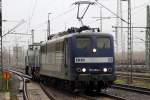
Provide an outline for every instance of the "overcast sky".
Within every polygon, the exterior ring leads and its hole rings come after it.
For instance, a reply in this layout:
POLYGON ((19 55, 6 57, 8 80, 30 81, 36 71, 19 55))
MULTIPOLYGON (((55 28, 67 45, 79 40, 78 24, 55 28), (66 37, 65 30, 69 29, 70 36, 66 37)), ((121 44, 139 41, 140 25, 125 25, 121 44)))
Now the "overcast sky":
MULTIPOLYGON (((50 15, 51 25, 51 33, 53 34, 58 32, 63 31, 68 28, 74 26, 78 27, 80 24, 76 18, 77 12, 77 6, 76 6, 72 4, 78 0, 3 0, 2 5, 2 16, 3 20, 7 20, 7 22, 3 22, 3 32, 5 33, 16 25, 22 20, 25 20, 25 23, 18 27, 15 31, 15 32, 26 33, 30 33, 30 30, 33 29, 35 30, 35 41, 41 41, 45 40, 46 36, 47 22, 48 12, 53 13, 50 15)), ((150 4, 150 0, 131 0, 132 2, 132 22, 134 26, 146 26, 146 5, 150 4)), ((99 27, 99 21, 95 21, 97 20, 91 17, 99 17, 100 15, 100 9, 98 5, 93 5, 95 6, 91 6, 86 14, 84 19, 84 23, 92 27, 99 27)), ((114 35, 113 28, 111 27, 116 25, 116 19, 111 19, 107 20, 103 20, 103 30, 104 32, 108 32, 114 35)), ((98 0, 98 1, 111 10, 116 13, 117 5, 117 0, 98 0)), ((16 42, 21 40, 25 40, 30 41, 29 36, 18 36, 10 35, 6 37, 6 41, 7 40, 11 38, 11 40, 16 42)), ((122 2, 123 4, 123 19, 127 20, 127 2, 122 2)), ((109 16, 116 17, 105 9, 103 8, 102 8, 103 15, 104 17, 109 16)), ((145 37, 145 33, 141 33, 135 32, 135 37, 144 39, 145 37)), ((144 48, 144 43, 138 43, 139 47, 135 46, 135 49, 140 50, 140 48, 144 48)), ((139 40, 137 40, 134 41, 139 42, 143 42, 139 40)), ((135 31, 137 31, 144 30, 142 29, 138 30, 135 31)), ((126 23, 123 24, 126 25, 126 23)), ((95 0, 90 0, 93 1, 95 0)))

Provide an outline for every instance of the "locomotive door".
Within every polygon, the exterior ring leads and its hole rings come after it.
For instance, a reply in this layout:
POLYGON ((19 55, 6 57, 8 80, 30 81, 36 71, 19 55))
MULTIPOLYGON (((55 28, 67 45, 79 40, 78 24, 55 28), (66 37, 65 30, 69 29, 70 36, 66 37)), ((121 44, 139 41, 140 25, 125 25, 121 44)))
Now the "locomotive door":
POLYGON ((68 56, 69 58, 68 53, 68 41, 67 38, 64 42, 64 72, 66 77, 68 74, 68 68, 69 70, 68 66, 69 67, 68 63, 69 65, 68 56))

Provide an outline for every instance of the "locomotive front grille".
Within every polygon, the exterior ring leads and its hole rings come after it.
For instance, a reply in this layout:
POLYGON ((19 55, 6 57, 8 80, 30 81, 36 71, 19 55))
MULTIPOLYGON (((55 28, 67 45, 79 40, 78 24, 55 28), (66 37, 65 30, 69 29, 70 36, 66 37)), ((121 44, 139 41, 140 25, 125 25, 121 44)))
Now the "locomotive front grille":
POLYGON ((77 79, 81 81, 102 81, 100 80, 107 81, 112 81, 116 79, 116 78, 115 74, 82 74, 78 75, 78 78, 77 79))

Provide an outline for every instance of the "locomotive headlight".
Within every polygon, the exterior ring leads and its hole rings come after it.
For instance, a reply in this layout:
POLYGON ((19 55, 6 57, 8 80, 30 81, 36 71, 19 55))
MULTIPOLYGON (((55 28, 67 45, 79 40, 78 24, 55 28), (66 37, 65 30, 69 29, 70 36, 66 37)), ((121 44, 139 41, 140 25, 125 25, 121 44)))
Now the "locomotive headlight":
POLYGON ((93 48, 93 52, 95 53, 96 52, 96 48, 93 48))
POLYGON ((107 68, 103 68, 103 72, 107 72, 108 71, 107 68))
POLYGON ((82 68, 82 72, 86 72, 86 68, 82 68))

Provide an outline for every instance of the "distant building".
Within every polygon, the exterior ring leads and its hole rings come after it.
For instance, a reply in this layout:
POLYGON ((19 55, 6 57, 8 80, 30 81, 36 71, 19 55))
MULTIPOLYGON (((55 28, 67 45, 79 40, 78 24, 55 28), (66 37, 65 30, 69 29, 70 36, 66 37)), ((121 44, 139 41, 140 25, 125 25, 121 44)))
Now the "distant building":
POLYGON ((13 54, 14 62, 16 66, 22 65, 22 64, 24 60, 23 57, 24 59, 24 55, 22 47, 16 46, 14 47, 13 48, 13 54))

